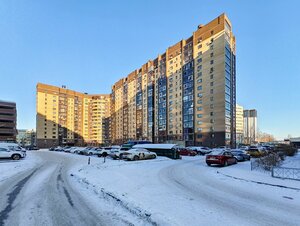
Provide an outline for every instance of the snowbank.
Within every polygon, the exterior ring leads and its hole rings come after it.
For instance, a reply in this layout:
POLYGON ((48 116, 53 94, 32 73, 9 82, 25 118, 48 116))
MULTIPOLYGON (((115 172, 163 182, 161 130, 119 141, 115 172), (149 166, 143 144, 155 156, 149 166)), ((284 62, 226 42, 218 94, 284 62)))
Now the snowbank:
POLYGON ((27 151, 27 156, 24 158, 16 161, 8 159, 0 159, 0 183, 8 178, 13 176, 23 171, 34 168, 40 161, 40 158, 34 153, 32 153, 36 151, 27 151))

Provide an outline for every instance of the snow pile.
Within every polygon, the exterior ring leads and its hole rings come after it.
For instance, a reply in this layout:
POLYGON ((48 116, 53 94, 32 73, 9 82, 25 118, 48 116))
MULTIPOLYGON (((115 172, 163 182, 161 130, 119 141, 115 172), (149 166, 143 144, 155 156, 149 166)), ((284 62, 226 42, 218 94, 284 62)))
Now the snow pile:
POLYGON ((297 154, 295 156, 291 157, 287 156, 285 160, 284 161, 281 166, 283 167, 292 168, 299 168, 300 170, 300 155, 299 151, 300 149, 299 149, 297 154))

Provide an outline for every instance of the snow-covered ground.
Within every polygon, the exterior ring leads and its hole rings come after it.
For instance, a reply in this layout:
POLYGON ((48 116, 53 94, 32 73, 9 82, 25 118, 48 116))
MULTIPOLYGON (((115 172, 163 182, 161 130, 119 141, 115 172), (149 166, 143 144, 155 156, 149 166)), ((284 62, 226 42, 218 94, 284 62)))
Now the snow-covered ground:
POLYGON ((300 170, 300 149, 299 149, 297 154, 295 156, 291 157, 286 157, 286 158, 281 166, 284 167, 295 168, 299 168, 300 170))
POLYGON ((172 225, 265 225, 297 225, 300 220, 300 182, 296 181, 273 178, 269 175, 264 173, 250 170, 250 162, 242 162, 232 166, 224 167, 208 167, 205 163, 205 158, 201 156, 185 157, 181 160, 173 160, 162 157, 153 160, 130 162, 108 159, 104 163, 102 158, 91 158, 91 165, 77 163, 70 169, 71 182, 95 208, 105 202, 113 204, 115 213, 120 209, 126 209, 131 213, 145 219, 145 224, 172 225))
POLYGON ((13 176, 26 170, 34 168, 40 161, 40 158, 34 153, 32 153, 36 151, 27 151, 27 155, 25 158, 15 161, 8 159, 0 159, 0 183, 8 178, 12 177, 13 176))

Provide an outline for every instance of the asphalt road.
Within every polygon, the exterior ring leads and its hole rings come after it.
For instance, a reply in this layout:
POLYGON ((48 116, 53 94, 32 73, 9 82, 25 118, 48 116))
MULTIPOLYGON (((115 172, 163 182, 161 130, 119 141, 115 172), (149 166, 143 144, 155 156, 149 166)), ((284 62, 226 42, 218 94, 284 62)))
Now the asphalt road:
POLYGON ((57 225, 61 226, 70 225, 74 225, 78 226, 83 225, 114 225, 108 217, 102 214, 100 209, 95 210, 90 209, 79 193, 72 189, 68 182, 68 177, 71 177, 67 173, 68 167, 77 159, 71 158, 67 155, 59 155, 49 152, 36 152, 42 159, 42 163, 35 168, 24 172, 8 179, 0 185, 0 226, 5 225, 13 226, 22 225, 26 226, 57 225))
POLYGON ((199 170, 199 160, 193 160, 185 162, 180 162, 162 169, 159 174, 160 180, 167 186, 172 188, 172 192, 177 194, 181 197, 185 197, 193 200, 193 201, 205 206, 205 212, 214 214, 210 221, 212 225, 268 225, 272 226, 277 225, 292 226, 300 225, 300 203, 298 202, 300 195, 300 191, 294 192, 296 200, 287 200, 283 198, 280 200, 271 198, 271 196, 266 197, 259 191, 264 188, 258 186, 259 189, 248 189, 244 187, 240 187, 233 183, 229 183, 216 178, 212 178, 210 174, 205 171, 206 166, 199 170))

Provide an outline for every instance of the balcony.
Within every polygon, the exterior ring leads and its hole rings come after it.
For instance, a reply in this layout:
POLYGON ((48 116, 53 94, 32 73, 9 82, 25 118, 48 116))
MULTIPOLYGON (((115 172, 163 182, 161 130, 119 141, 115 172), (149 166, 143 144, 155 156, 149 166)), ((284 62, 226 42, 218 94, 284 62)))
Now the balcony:
POLYGON ((6 114, 10 114, 14 115, 16 112, 16 110, 14 109, 8 109, 0 108, 0 114, 3 114, 1 113, 6 114))
POLYGON ((5 129, 7 128, 3 129, 5 128, 0 128, 0 134, 2 135, 6 134, 4 135, 14 135, 16 131, 14 131, 16 130, 12 128, 10 129, 5 129))
POLYGON ((3 120, 12 121, 13 123, 16 119, 17 118, 13 115, 1 115, 0 113, 0 121, 3 120))

